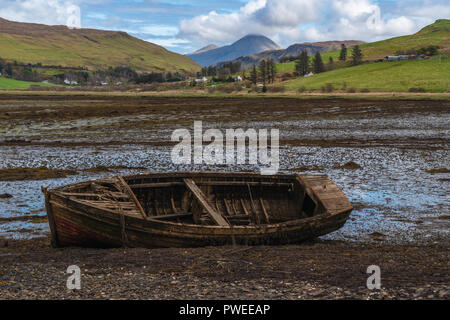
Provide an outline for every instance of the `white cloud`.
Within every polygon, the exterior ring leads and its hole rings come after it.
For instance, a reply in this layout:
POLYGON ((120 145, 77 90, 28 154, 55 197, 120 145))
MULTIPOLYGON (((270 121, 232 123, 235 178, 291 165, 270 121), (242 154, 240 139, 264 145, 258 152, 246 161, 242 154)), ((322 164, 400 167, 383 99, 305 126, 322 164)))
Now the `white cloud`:
POLYGON ((280 27, 297 28, 300 23, 305 23, 313 21, 317 19, 320 12, 319 9, 321 5, 321 1, 299 0, 268 0, 265 6, 258 11, 255 11, 255 15, 260 23, 266 25, 279 28, 280 27))
POLYGON ((52 25, 70 25, 80 27, 81 25, 81 20, 80 9, 77 5, 77 1, 63 0, 26 0, 22 1, 18 0, 0 0, 0 17, 14 21, 40 23, 52 25))
POLYGON ((188 20, 182 20, 179 26, 180 32, 178 37, 185 38, 202 45, 210 43, 225 43, 233 41, 248 34, 263 34, 279 40, 287 39, 291 40, 300 38, 300 31, 299 24, 313 21, 319 17, 323 1, 321 0, 314 1, 308 0, 251 0, 237 12, 220 14, 215 11, 212 11, 205 15, 200 15, 188 20))
POLYGON ((305 30, 304 37, 311 41, 330 40, 334 39, 339 40, 351 39, 360 40, 375 40, 395 36, 409 34, 415 31, 417 27, 415 22, 410 18, 403 15, 389 19, 383 19, 381 10, 379 6, 370 0, 331 0, 332 16, 333 20, 321 28, 312 27, 305 30))
POLYGON ((396 3, 389 3, 389 10, 382 11, 386 3, 368 0, 252 0, 235 12, 220 14, 214 11, 180 22, 178 37, 192 41, 199 46, 211 43, 222 44, 232 42, 247 34, 255 33, 266 35, 285 47, 293 42, 310 41, 339 40, 351 39, 371 41, 396 36, 410 34, 439 18, 448 18, 450 14, 450 6, 447 0, 400 0, 396 3))
POLYGON ((336 0, 332 2, 332 6, 337 14, 341 16, 345 16, 351 20, 358 20, 362 18, 366 18, 368 14, 370 14, 379 9, 376 5, 372 4, 370 0, 336 0))

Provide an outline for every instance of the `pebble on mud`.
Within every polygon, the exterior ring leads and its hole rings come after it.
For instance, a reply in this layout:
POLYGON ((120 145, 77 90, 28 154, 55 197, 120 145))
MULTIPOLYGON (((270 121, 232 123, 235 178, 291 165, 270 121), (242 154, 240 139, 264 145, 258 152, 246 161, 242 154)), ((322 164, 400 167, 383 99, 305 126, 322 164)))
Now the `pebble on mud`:
POLYGON ((341 166, 337 166, 333 167, 336 169, 358 169, 363 168, 360 165, 352 161, 351 161, 341 166))
POLYGON ((287 170, 300 172, 305 171, 323 171, 323 168, 315 166, 312 167, 302 166, 301 167, 293 168, 287 170))
POLYGON ((8 240, 4 239, 1 239, 0 237, 0 248, 4 247, 8 247, 8 240))
POLYGON ((424 171, 431 174, 440 173, 450 173, 450 169, 444 168, 436 168, 432 169, 426 170, 424 171))
POLYGON ((378 232, 374 232, 370 234, 371 237, 376 238, 381 238, 386 236, 385 234, 378 232))

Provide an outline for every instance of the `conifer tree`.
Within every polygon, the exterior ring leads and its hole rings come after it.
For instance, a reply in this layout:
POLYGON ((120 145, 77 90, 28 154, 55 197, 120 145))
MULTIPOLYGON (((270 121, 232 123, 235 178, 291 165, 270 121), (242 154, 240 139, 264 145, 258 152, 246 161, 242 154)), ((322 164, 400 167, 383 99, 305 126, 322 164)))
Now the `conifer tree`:
POLYGON ((342 44, 341 46, 340 57, 339 55, 339 60, 344 61, 346 61, 347 57, 347 49, 345 45, 346 44, 342 44))
POLYGON ((305 76, 308 72, 309 63, 309 59, 308 54, 306 50, 302 51, 298 59, 296 60, 295 65, 295 69, 298 75, 303 76, 305 76))
POLYGON ((314 62, 313 66, 314 68, 314 73, 321 73, 325 71, 324 65, 320 54, 321 53, 317 52, 314 58, 314 62))
POLYGON ((257 84, 257 72, 256 67, 254 64, 253 69, 251 72, 250 77, 251 82, 255 85, 257 84))
POLYGON ((358 45, 357 45, 353 47, 352 52, 352 65, 358 65, 362 63, 362 54, 361 50, 358 45))
POLYGON ((264 85, 266 84, 267 75, 266 62, 265 60, 262 60, 259 65, 260 73, 260 78, 264 85))

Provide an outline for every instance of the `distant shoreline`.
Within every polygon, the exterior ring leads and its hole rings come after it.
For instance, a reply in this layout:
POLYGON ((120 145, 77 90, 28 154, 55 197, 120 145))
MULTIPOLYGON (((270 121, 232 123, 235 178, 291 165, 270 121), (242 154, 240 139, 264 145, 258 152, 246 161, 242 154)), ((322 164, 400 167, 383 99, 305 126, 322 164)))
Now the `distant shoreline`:
POLYGON ((27 97, 35 96, 39 97, 50 96, 68 96, 75 97, 79 96, 88 97, 103 97, 107 98, 124 97, 165 97, 169 98, 173 97, 188 98, 282 98, 306 100, 340 99, 351 100, 384 100, 388 101, 409 100, 439 100, 446 101, 450 100, 450 93, 421 93, 399 92, 381 92, 359 93, 346 93, 342 92, 324 93, 310 93, 300 94, 295 92, 275 93, 264 93, 266 94, 254 93, 212 94, 196 91, 175 91, 153 92, 148 91, 142 92, 130 92, 112 91, 108 92, 102 91, 87 91, 79 90, 61 91, 7 90, 0 90, 0 97, 29 96, 27 97))

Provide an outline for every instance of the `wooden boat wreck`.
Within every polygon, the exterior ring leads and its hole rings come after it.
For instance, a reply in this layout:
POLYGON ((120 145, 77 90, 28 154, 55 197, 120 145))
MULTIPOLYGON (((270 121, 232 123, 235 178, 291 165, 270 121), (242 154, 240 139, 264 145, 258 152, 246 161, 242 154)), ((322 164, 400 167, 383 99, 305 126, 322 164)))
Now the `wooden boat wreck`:
POLYGON ((44 193, 53 246, 117 247, 121 246, 140 247, 190 247, 214 245, 239 244, 247 245, 296 243, 332 232, 343 226, 353 208, 346 196, 327 176, 282 174, 267 176, 254 173, 237 173, 187 172, 183 173, 151 173, 136 175, 108 177, 51 189, 42 188, 44 193))

